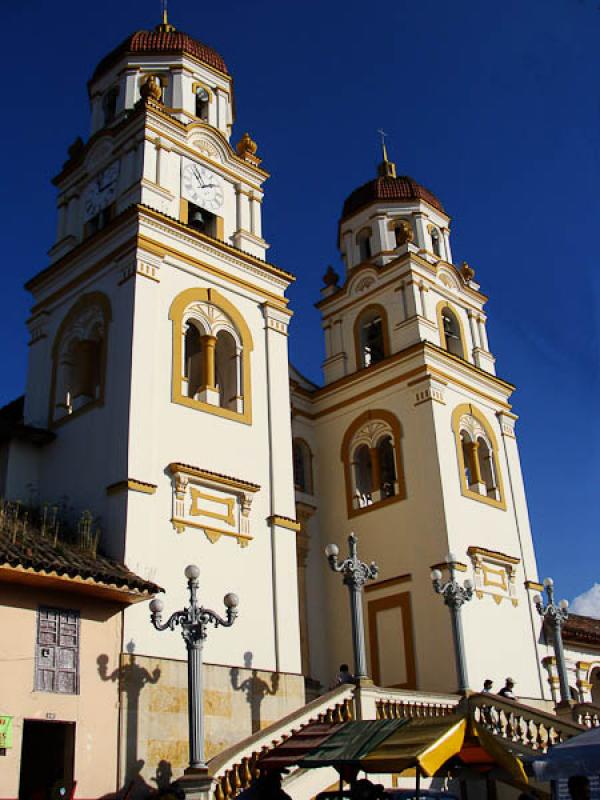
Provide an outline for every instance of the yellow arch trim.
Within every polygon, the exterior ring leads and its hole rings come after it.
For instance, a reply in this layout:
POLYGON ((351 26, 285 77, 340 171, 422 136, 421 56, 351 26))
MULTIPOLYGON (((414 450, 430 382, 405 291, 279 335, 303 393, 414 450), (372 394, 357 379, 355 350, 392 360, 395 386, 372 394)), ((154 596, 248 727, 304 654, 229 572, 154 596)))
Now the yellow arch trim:
POLYGON ((192 288, 183 291, 173 299, 169 312, 169 318, 173 322, 172 335, 172 402, 247 424, 252 423, 251 366, 250 354, 253 349, 253 339, 249 328, 240 311, 217 290, 210 288, 192 288), (221 309, 232 320, 238 331, 242 340, 243 390, 244 411, 240 413, 236 411, 215 406, 186 396, 181 392, 182 380, 182 327, 184 311, 194 302, 207 302, 221 309))
POLYGON ((440 340, 441 345, 447 352, 451 352, 448 350, 442 317, 443 310, 447 309, 454 315, 459 325, 461 340, 461 345, 463 354, 462 356, 465 361, 468 361, 468 357, 466 345, 465 329, 460 315, 457 309, 454 307, 446 300, 442 300, 437 303, 436 310, 440 340))
POLYGON ((462 495, 478 501, 506 511, 506 502, 502 474, 499 463, 497 438, 489 422, 481 411, 468 402, 457 406, 452 413, 452 429, 454 434, 459 473, 459 478, 462 495), (480 423, 487 435, 492 448, 492 454, 499 495, 499 499, 484 496, 470 489, 465 478, 465 466, 459 428, 460 418, 466 414, 472 416, 480 423))
POLYGON ((347 429, 343 437, 340 452, 340 457, 343 463, 346 493, 347 512, 348 518, 406 499, 406 491, 405 474, 401 442, 403 435, 401 423, 393 413, 385 409, 368 409, 356 418, 347 429), (353 499, 350 449, 355 433, 368 422, 377 419, 387 422, 392 430, 394 441, 394 448, 396 459, 396 468, 398 487, 398 494, 380 501, 372 505, 357 509, 353 507, 353 499))

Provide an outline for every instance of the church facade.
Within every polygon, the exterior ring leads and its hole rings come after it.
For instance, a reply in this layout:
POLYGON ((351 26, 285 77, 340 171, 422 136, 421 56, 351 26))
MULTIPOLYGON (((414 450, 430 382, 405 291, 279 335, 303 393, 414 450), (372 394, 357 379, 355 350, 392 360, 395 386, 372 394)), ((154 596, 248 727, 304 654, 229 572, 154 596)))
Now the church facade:
MULTIPOLYGON (((338 227, 343 277, 329 269, 319 303, 325 338, 324 385, 317 387, 288 365, 288 288, 295 277, 268 260, 260 213, 267 174, 248 133, 232 146, 233 84, 226 64, 216 52, 164 21, 154 30, 135 32, 99 63, 90 81, 91 136, 75 142, 55 182, 58 194, 57 238, 47 267, 27 283, 31 296, 29 365, 21 425, 51 434, 44 438, 4 437, 2 495, 9 500, 30 496, 32 505, 67 496, 69 509, 90 509, 102 527, 100 547, 107 556, 164 589, 167 612, 186 603, 184 567, 199 564, 201 602, 218 610, 227 591, 240 595, 240 615, 231 629, 211 631, 205 647, 208 757, 305 703, 306 694, 330 685, 341 662, 351 662, 348 598, 339 578, 330 574, 322 549, 332 541, 344 552, 349 531, 357 533, 361 557, 379 564, 380 574, 364 591, 369 671, 377 685, 445 693, 457 688, 449 613, 431 587, 430 569, 448 570, 447 553, 460 576, 474 583, 474 597, 462 613, 470 685, 514 677, 519 695, 540 702, 552 699, 543 659, 549 656, 531 596, 540 589, 510 400, 514 387, 497 375, 486 331, 485 298, 470 266, 452 262, 450 219, 438 197, 413 180, 399 175, 385 153, 376 177, 347 196, 338 227)), ((130 707, 126 691, 122 694, 120 786, 139 770, 148 779, 164 759, 178 772, 187 762, 184 644, 178 634, 154 631, 145 602, 124 610, 121 657, 150 676, 130 707)))

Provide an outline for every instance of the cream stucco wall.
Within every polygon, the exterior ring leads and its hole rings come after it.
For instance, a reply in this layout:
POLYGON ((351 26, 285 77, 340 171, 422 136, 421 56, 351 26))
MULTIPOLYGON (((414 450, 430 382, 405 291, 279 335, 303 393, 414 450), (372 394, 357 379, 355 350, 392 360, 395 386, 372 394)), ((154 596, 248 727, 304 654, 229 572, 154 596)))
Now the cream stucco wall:
POLYGON ((0 660, 0 713, 13 716, 13 746, 0 761, 0 795, 7 798, 18 796, 23 724, 24 719, 75 722, 75 745, 74 776, 78 786, 76 796, 86 798, 97 797, 118 789, 117 765, 119 704, 118 685, 100 674, 98 659, 105 656, 108 675, 118 668, 121 645, 121 617, 120 606, 66 591, 55 591, 3 583, 0 587, 0 627, 2 631, 2 656, 0 660), (34 691, 37 609, 39 605, 80 610, 80 691, 76 696, 34 691))

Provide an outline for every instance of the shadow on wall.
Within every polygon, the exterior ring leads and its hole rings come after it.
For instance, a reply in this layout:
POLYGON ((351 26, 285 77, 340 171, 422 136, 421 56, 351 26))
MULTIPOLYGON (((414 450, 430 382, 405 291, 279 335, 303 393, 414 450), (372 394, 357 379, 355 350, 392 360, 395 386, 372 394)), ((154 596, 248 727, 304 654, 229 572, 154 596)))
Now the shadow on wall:
MULTIPOLYGON (((98 656, 97 660, 99 677, 104 681, 119 682, 119 696, 126 695, 127 700, 124 733, 126 744, 126 759, 124 777, 124 784, 128 800, 134 800, 138 797, 144 797, 143 793, 133 792, 134 786, 143 783, 149 793, 153 791, 139 774, 144 765, 144 761, 138 758, 139 710, 140 695, 147 684, 155 684, 159 681, 161 673, 159 668, 154 669, 151 673, 143 667, 137 664, 134 653, 136 644, 131 640, 127 645, 128 657, 118 668, 108 673, 108 656, 103 654, 98 656), (131 787, 131 794, 127 787, 131 787)), ((163 781, 164 769, 160 767, 169 763, 162 760, 158 766, 155 780, 159 789, 163 781)))
POLYGON ((249 651, 244 654, 244 668, 252 671, 251 675, 246 679, 240 682, 240 670, 236 667, 231 668, 230 673, 231 684, 234 690, 243 692, 251 710, 251 717, 252 733, 255 733, 261 729, 261 707, 265 697, 277 694, 279 688, 280 678, 278 673, 271 673, 271 685, 258 676, 258 670, 252 668, 253 653, 249 651))
POLYGON ((123 787, 115 792, 102 796, 99 800, 145 800, 149 798, 162 798, 170 800, 185 800, 183 791, 172 783, 173 770, 169 761, 161 760, 156 769, 156 774, 151 780, 156 783, 156 788, 148 784, 141 775, 145 762, 141 759, 136 761, 132 768, 133 772, 132 777, 126 781, 123 787))

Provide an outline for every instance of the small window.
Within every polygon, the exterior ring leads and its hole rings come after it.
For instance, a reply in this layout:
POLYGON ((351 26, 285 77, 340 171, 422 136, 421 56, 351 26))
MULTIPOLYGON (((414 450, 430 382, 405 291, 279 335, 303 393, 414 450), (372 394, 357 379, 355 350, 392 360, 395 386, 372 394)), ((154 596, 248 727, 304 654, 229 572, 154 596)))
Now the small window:
POLYGON ((441 252, 440 235, 437 229, 433 228, 431 231, 432 248, 433 252, 437 257, 441 257, 441 252))
POLYGON ((103 99, 104 125, 108 125, 116 118, 117 104, 119 93, 119 87, 113 87, 106 92, 103 99))
POLYGON ((220 330, 217 335, 215 354, 215 365, 216 385, 219 396, 220 407, 236 410, 238 403, 241 399, 241 377, 238 373, 241 368, 241 357, 233 337, 228 331, 220 330))
POLYGON ((37 616, 37 631, 35 669, 35 690, 67 694, 79 694, 79 611, 40 607, 37 616))
POLYGON ((472 487, 473 481, 471 464, 472 466, 472 442, 467 432, 463 430, 460 434, 461 443, 463 458, 465 482, 468 487, 472 487))
POLYGON ((217 219, 215 215, 205 209, 190 203, 188 207, 188 223, 191 228, 212 237, 216 237, 217 228, 216 223, 217 219))
POLYGON ((293 465, 295 489, 300 492, 312 494, 313 490, 312 471, 312 454, 308 445, 303 439, 293 439, 293 465))
POLYGON ((388 355, 386 341, 386 325, 385 312, 377 306, 366 309, 358 318, 355 328, 357 355, 357 368, 369 367, 383 360, 388 355))
POLYGON ((371 229, 366 228, 359 232, 356 239, 359 251, 359 262, 361 263, 370 259, 372 255, 371 242, 371 229))
POLYGON ((394 229, 395 243, 395 247, 398 248, 406 244, 413 239, 412 229, 409 222, 405 221, 401 221, 395 225, 394 229))
POLYGON ((464 351, 460 325, 454 312, 446 306, 441 313, 443 345, 447 351, 459 357, 464 358, 464 351))
POLYGON ((354 456, 354 466, 355 488, 356 499, 358 507, 364 507, 373 504, 373 467, 370 448, 366 445, 361 445, 356 450, 354 456))
POLYGON ((380 440, 377 446, 377 453, 379 465, 381 495, 383 499, 396 495, 396 473, 394 449, 391 436, 387 435, 380 440))
POLYGON ((481 436, 477 440, 477 455, 479 462, 480 473, 482 482, 484 484, 487 496, 497 499, 497 489, 494 469, 493 456, 491 449, 486 439, 481 436))
POLYGON ((192 323, 188 322, 186 328, 184 346, 184 378, 187 379, 187 395, 193 399, 203 384, 204 377, 203 356, 200 330, 192 323))
POLYGON ((206 122, 208 121, 208 113, 210 97, 206 88, 198 86, 195 91, 195 115, 200 119, 206 122))

